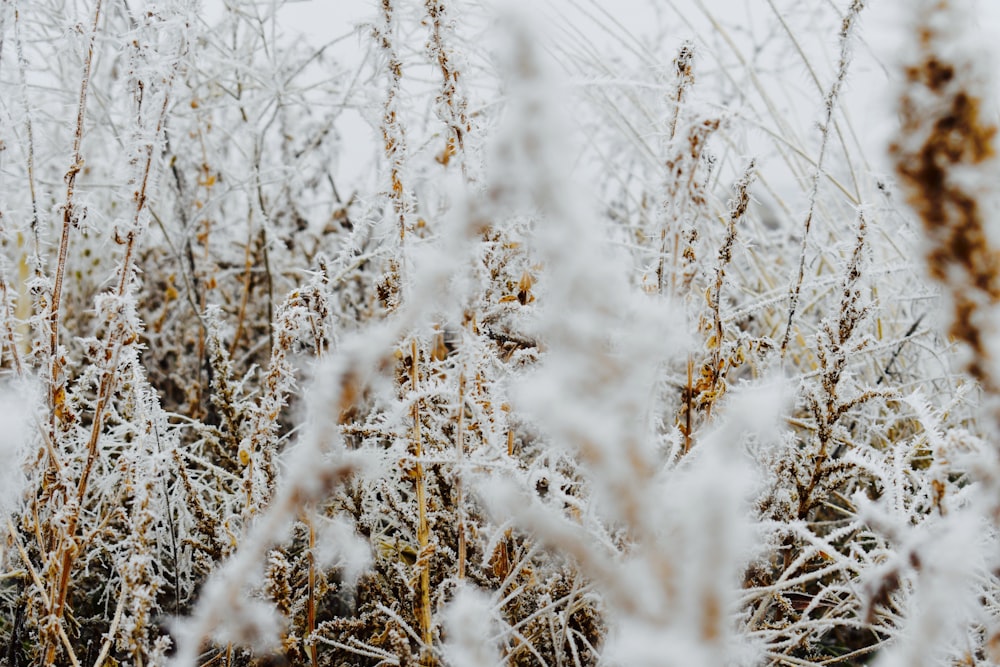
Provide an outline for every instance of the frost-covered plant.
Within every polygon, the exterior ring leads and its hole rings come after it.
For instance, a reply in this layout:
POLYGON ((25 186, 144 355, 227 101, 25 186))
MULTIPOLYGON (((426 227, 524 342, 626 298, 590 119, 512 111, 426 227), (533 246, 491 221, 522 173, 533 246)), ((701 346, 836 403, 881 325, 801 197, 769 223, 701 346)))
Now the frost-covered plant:
POLYGON ((890 152, 901 188, 873 171, 844 104, 865 38, 866 3, 766 1, 744 22, 698 0, 654 4, 643 33, 631 33, 597 0, 575 3, 571 19, 546 28, 540 8, 508 13, 459 0, 379 1, 366 22, 317 47, 282 33, 283 3, 225 1, 210 26, 197 2, 0 2, 0 365, 3 375, 0 494, 0 658, 5 664, 452 665, 988 664, 997 660, 996 501, 996 245, 992 228, 995 134, 985 80, 962 41, 971 3, 917 2, 902 58, 899 125, 890 152), (369 163, 348 152, 350 117, 367 122, 369 163), (943 286, 949 331, 960 350, 936 330, 934 281, 943 286))

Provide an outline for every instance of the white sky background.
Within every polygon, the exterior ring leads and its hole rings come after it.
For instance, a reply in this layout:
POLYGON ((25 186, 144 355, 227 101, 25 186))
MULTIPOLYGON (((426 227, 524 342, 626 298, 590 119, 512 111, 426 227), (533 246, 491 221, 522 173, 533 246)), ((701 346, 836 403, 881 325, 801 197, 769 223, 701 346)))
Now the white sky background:
MULTIPOLYGON (((534 16, 546 18, 551 24, 538 26, 541 33, 554 39, 589 40, 595 50, 613 55, 623 52, 623 44, 612 35, 629 34, 653 44, 659 39, 676 44, 692 35, 691 27, 678 23, 669 5, 679 8, 703 35, 711 33, 696 0, 477 0, 454 0, 457 5, 521 5, 534 16), (651 26, 666 24, 670 34, 652 35, 651 26), (657 11, 670 20, 654 20, 657 11), (601 11, 613 16, 617 27, 601 11), (598 27, 602 21, 610 30, 598 27)), ((901 27, 912 0, 868 0, 861 22, 860 43, 856 46, 849 80, 841 98, 873 170, 885 173, 890 170, 884 161, 884 147, 894 124, 892 88, 886 72, 892 72, 901 27)), ((376 0, 289 0, 278 9, 279 23, 286 39, 303 39, 317 46, 352 32, 358 24, 372 21, 379 14, 376 0)), ((376 156, 380 140, 357 112, 346 111, 338 122, 345 158, 339 161, 340 180, 355 175, 343 172, 353 168, 361 174, 376 156)), ((776 24, 767 0, 702 0, 711 13, 723 19, 747 26, 751 33, 776 24)), ((1000 0, 969 0, 986 57, 994 63, 994 90, 1000 90, 1000 0)), ((817 54, 817 70, 824 87, 829 85, 834 65, 830 58, 836 54, 836 25, 821 26, 828 38, 827 44, 811 43, 807 35, 800 45, 811 57, 817 54)), ((798 102, 790 101, 794 114, 800 114, 798 127, 806 128, 817 122, 820 112, 820 98, 812 93, 804 67, 799 80, 781 82, 804 91, 798 102)), ((333 46, 331 52, 340 63, 350 66, 369 49, 358 42, 368 38, 362 35, 345 38, 333 46)), ((205 19, 211 24, 220 15, 226 0, 204 0, 205 19)), ((829 0, 829 4, 842 8, 848 0, 829 0)), ((258 0, 258 5, 268 5, 270 0, 258 0)), ((671 45, 668 52, 674 53, 677 46, 671 45)))

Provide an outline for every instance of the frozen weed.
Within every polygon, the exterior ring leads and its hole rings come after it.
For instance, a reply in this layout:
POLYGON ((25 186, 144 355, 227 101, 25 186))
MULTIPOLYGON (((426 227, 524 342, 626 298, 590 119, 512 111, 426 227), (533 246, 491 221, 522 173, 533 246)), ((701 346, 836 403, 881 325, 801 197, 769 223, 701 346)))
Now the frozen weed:
POLYGON ((997 503, 997 243, 993 226, 996 128, 978 55, 963 45, 974 3, 917 2, 899 75, 900 122, 890 150, 900 187, 873 172, 844 105, 867 17, 864 2, 768 2, 744 21, 696 0, 656 5, 645 32, 632 33, 598 0, 572 0, 573 16, 545 29, 541 9, 500 14, 475 2, 379 0, 368 22, 317 48, 282 33, 283 3, 226 2, 212 26, 190 2, 0 2, 0 365, 3 375, 0 494, 0 660, 9 665, 585 665, 990 664, 998 660, 997 503), (371 165, 346 152, 351 113, 369 123, 371 165), (939 284, 950 338, 935 328, 939 284), (804 123, 785 98, 815 111, 804 123), (334 47, 352 39, 354 57, 334 47))

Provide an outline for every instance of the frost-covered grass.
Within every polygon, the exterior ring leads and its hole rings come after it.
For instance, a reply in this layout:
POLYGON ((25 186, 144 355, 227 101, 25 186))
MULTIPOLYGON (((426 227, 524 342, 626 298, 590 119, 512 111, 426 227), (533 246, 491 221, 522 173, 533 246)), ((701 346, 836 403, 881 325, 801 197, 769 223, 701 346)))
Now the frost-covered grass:
POLYGON ((457 0, 379 1, 361 27, 337 26, 320 48, 284 33, 280 3, 230 1, 210 25, 194 0, 3 0, 0 4, 0 532, 0 663, 8 665, 387 665, 456 666, 985 665, 1000 662, 1000 456, 1000 270, 995 107, 971 1, 900 3, 900 50, 886 65, 895 106, 870 113, 896 123, 882 157, 846 104, 858 53, 868 54, 867 9, 861 0, 755 0, 746 16, 697 0, 652 3, 642 32, 626 29, 599 0, 539 3, 516 10, 457 0), (372 131, 347 138, 361 117, 372 131))

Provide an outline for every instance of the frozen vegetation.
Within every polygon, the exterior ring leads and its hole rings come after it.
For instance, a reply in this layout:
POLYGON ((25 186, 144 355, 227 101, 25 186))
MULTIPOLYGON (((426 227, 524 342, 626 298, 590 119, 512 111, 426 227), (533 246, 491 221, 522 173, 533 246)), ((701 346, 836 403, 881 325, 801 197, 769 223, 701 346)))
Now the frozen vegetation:
POLYGON ((283 22, 296 3, 230 0, 203 9, 196 0, 0 0, 0 665, 546 666, 874 665, 908 667, 1000 663, 1000 216, 996 101, 973 0, 889 2, 893 52, 872 53, 879 26, 862 0, 667 0, 645 4, 641 31, 623 24, 603 0, 556 0, 518 5, 461 0, 373 1, 358 26, 334 22, 302 39, 283 22))

